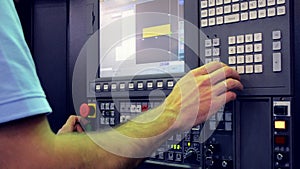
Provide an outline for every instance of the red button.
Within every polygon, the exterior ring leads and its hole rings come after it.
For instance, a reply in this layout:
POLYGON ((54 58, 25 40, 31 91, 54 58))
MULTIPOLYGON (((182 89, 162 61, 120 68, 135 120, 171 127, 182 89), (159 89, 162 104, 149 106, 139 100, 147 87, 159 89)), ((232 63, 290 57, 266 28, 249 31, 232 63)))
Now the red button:
POLYGON ((85 118, 89 115, 90 111, 90 106, 89 108, 88 104, 84 103, 80 106, 80 115, 85 118))

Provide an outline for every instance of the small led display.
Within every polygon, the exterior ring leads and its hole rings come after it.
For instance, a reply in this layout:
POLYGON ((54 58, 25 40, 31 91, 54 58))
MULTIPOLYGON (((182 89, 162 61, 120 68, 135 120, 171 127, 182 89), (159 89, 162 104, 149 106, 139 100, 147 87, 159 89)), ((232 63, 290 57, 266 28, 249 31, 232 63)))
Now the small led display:
POLYGON ((287 143, 287 137, 285 136, 275 136, 274 140, 275 142, 275 144, 280 145, 286 145, 287 143))
POLYGON ((275 129, 279 129, 283 130, 286 129, 286 121, 275 121, 275 129))

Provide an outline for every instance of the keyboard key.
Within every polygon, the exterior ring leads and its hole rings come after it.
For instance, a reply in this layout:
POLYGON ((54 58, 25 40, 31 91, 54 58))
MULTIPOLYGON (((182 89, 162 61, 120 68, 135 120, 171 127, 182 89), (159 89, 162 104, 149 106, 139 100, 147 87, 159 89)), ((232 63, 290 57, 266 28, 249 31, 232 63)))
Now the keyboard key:
POLYGON ((258 7, 261 8, 266 7, 266 0, 258 0, 258 7))
POLYGON ((249 2, 249 9, 256 9, 257 7, 257 1, 255 0, 253 0, 249 2))
POLYGON ((262 9, 258 11, 258 18, 265 18, 267 16, 266 9, 262 9))
POLYGON ((216 10, 216 15, 222 15, 223 13, 223 7, 221 6, 222 7, 217 7, 216 10))
POLYGON ((263 58, 262 54, 255 54, 254 57, 254 62, 257 63, 263 62, 263 58))
POLYGON ((253 63, 253 55, 246 55, 245 60, 246 63, 253 63))
POLYGON ((268 17, 271 17, 276 15, 276 9, 274 8, 268 8, 268 17))
POLYGON ((250 20, 258 19, 257 18, 257 11, 250 11, 250 18, 249 16, 250 20))
POLYGON ((245 12, 241 13, 241 21, 247 21, 249 18, 248 12, 245 12))
POLYGON ((250 43, 253 42, 253 34, 246 34, 245 37, 246 41, 245 39, 246 43, 250 43))
POLYGON ((224 18, 224 23, 232 23, 239 22, 240 21, 239 14, 234 14, 230 15, 226 15, 224 18))
POLYGON ((240 10, 241 8, 241 11, 244 11, 248 10, 248 2, 242 2, 240 6, 241 6, 240 10))
POLYGON ((286 7, 284 6, 279 6, 281 7, 277 7, 277 15, 285 15, 286 13, 286 7))

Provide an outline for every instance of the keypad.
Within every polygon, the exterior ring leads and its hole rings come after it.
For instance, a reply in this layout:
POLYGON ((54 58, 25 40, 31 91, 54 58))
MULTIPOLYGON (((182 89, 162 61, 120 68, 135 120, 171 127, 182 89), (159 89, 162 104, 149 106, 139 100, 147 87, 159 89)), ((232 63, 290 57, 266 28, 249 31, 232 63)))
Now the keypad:
POLYGON ((286 0, 251 0, 247 1, 233 0, 201 0, 200 6, 201 12, 200 11, 201 25, 202 28, 207 27, 215 26, 224 24, 228 24, 247 21, 252 20, 267 18, 268 17, 281 16, 286 14, 286 0))
POLYGON ((221 53, 220 48, 220 38, 213 38, 211 39, 206 39, 205 42, 205 63, 209 63, 210 62, 215 61, 219 62, 220 60, 220 51, 221 53))
POLYGON ((263 34, 259 32, 256 33, 242 34, 230 36, 228 38, 228 64, 240 74, 244 74, 263 73, 263 53, 262 55, 263 49, 263 34))

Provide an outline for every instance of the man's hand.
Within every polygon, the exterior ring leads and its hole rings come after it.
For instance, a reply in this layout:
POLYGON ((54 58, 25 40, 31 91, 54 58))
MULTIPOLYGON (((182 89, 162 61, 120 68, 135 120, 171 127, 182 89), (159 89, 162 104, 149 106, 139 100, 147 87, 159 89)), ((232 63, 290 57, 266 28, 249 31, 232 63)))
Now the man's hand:
POLYGON ((83 119, 83 118, 79 116, 71 115, 66 122, 62 127, 57 133, 58 134, 62 134, 66 133, 75 132, 81 133, 85 131, 83 129, 80 124, 81 123, 86 119, 83 119))
POLYGON ((177 120, 175 124, 175 128, 179 128, 184 130, 190 128, 195 125, 202 123, 219 110, 223 106, 228 102, 233 100, 236 98, 236 94, 231 90, 242 90, 243 86, 240 82, 240 77, 238 73, 233 69, 222 63, 217 62, 213 62, 198 68, 191 71, 181 79, 178 82, 169 96, 167 97, 164 105, 166 110, 171 110, 176 114, 177 120))

